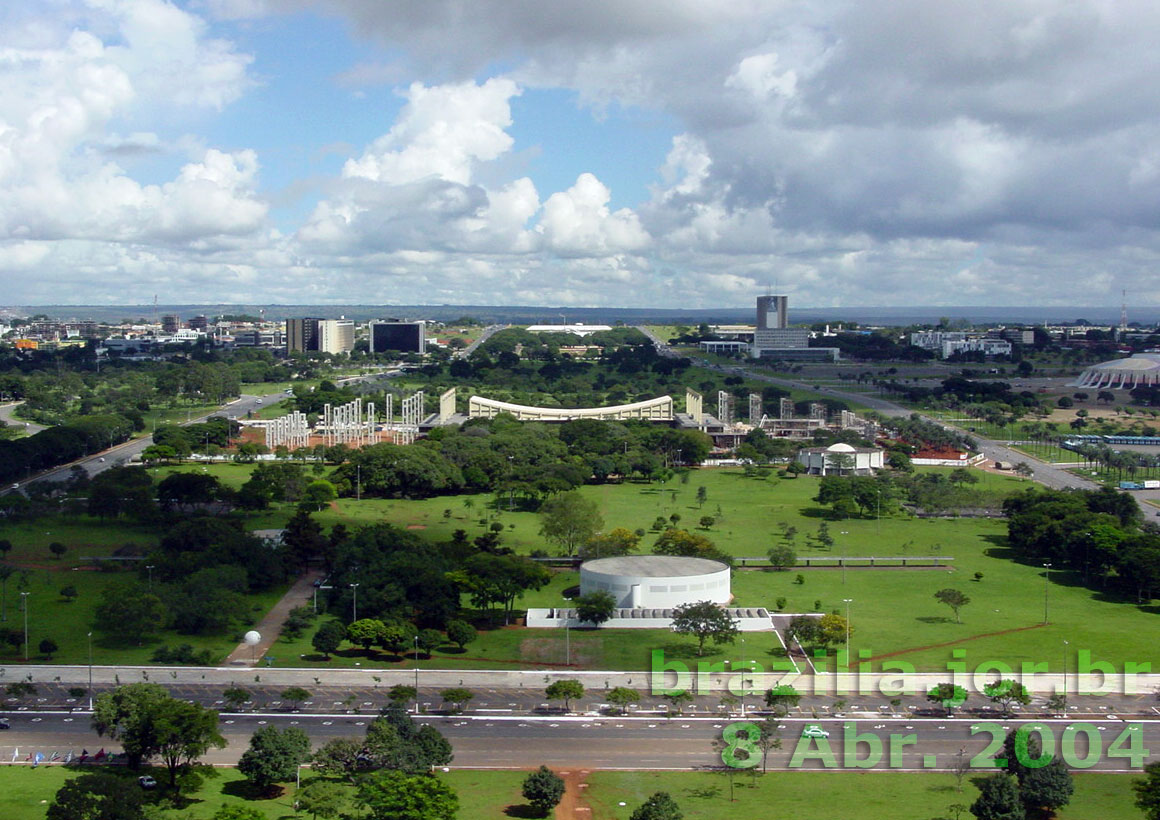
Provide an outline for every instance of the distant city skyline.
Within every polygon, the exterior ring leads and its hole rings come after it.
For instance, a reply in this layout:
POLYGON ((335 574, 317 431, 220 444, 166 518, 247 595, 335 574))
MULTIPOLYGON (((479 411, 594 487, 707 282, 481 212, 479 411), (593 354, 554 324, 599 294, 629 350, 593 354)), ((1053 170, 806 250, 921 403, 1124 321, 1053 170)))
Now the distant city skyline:
POLYGON ((811 0, 789 4, 704 0, 562 0, 541 4, 495 0, 31 0, 0 5, 0 279, 4 301, 18 305, 149 303, 371 304, 381 302, 740 310, 771 288, 805 309, 906 305, 1051 306, 1072 313, 1071 303, 1160 305, 1160 95, 1155 86, 1160 8, 1144 2, 989 0, 968 4, 888 0, 872 4, 811 0))

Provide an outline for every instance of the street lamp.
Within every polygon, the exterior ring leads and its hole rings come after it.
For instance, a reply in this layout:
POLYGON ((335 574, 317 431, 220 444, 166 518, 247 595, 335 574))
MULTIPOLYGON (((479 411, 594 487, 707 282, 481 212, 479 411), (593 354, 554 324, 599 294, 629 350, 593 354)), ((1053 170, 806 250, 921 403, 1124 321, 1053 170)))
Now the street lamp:
POLYGON ((846 597, 843 601, 846 605, 846 640, 847 662, 847 667, 849 668, 852 655, 851 656, 850 639, 850 603, 854 600, 846 597))
POLYGON ((1044 576, 1045 580, 1044 595, 1044 611, 1043 624, 1048 624, 1048 600, 1049 576, 1052 565, 1051 563, 1044 563, 1045 571, 1044 576))
POLYGON ((359 583, 350 583, 350 587, 353 591, 352 610, 352 622, 357 620, 357 590, 359 583))
POLYGON ((1065 699, 1067 694, 1067 660, 1069 641, 1065 639, 1063 642, 1063 691, 1062 693, 1065 699))
POLYGON ((29 661, 28 613, 28 606, 27 599, 30 592, 21 592, 22 606, 24 617, 24 657, 25 661, 29 661))
POLYGON ((145 565, 148 572, 148 589, 151 594, 152 591, 152 572, 156 565, 145 565))
POLYGON ((93 711, 92 671, 93 661, 92 638, 92 631, 87 632, 88 644, 88 684, 89 706, 89 710, 93 711))
POLYGON ((415 686, 415 713, 418 714, 419 710, 419 702, 418 698, 419 682, 418 648, 418 634, 413 637, 414 642, 415 654, 414 670, 415 686))

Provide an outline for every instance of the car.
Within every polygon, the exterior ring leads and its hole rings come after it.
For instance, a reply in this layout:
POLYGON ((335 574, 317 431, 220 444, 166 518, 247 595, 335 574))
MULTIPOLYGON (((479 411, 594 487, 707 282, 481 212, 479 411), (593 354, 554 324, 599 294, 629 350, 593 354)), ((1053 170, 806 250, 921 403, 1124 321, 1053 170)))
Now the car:
POLYGON ((157 780, 151 776, 143 775, 138 778, 138 782, 141 787, 145 789, 152 789, 157 787, 157 780))
POLYGON ((259 399, 256 400, 256 404, 260 405, 263 404, 263 400, 259 398, 259 399))
POLYGON ((803 728, 801 735, 804 738, 828 738, 830 733, 817 725, 808 725, 803 728))
POLYGON ((99 457, 98 460, 98 462, 103 463, 106 461, 105 457, 99 457))
POLYGON ((0 730, 6 730, 10 729, 10 724, 7 718, 0 718, 0 730))

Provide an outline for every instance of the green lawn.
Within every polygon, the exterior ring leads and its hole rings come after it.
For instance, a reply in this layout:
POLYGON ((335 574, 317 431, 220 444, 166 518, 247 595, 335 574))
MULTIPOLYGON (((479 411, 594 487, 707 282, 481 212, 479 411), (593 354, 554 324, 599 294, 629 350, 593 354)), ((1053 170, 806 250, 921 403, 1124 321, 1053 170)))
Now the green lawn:
MULTIPOLYGON (((785 772, 770 773, 755 779, 744 773, 733 776, 735 801, 731 803, 729 779, 722 774, 699 772, 593 772, 585 797, 592 810, 592 820, 624 820, 655 791, 666 791, 676 800, 686 820, 750 820, 754 818, 799 816, 815 820, 918 820, 949 816, 948 807, 955 803, 969 806, 979 795, 969 776, 964 782, 961 794, 956 789, 954 776, 947 774, 785 772)), ((1079 773, 1075 775, 1076 790, 1071 804, 1054 815, 1059 820, 1137 820, 1141 813, 1133 806, 1132 775, 1079 773)))
MULTIPOLYGON (((177 820, 208 820, 221 806, 241 804, 257 810, 266 820, 286 820, 304 816, 294 812, 293 783, 278 798, 252 799, 246 797, 244 779, 232 768, 213 769, 203 786, 187 796, 191 802, 181 810, 171 808, 160 812, 156 817, 177 820)), ((522 771, 495 771, 453 770, 437 775, 457 792, 460 802, 459 818, 475 820, 498 820, 512 816, 504 812, 508 807, 526 805, 520 794, 521 783, 527 773, 522 771)), ((0 816, 7 820, 41 820, 56 791, 67 781, 81 772, 54 765, 33 769, 29 766, 5 766, 0 769, 0 816)), ((119 768, 110 770, 122 776, 135 779, 137 774, 119 768)), ((310 782, 310 772, 303 770, 303 786, 310 782)), ((164 772, 153 772, 160 781, 164 772)), ((352 800, 347 809, 354 809, 352 800)))
MULTIPOLYGON (((779 521, 796 527, 798 556, 953 556, 949 569, 847 569, 799 569, 784 573, 740 571, 734 574, 734 592, 740 605, 774 607, 778 598, 786 598, 785 612, 845 611, 844 598, 852 598, 853 648, 880 662, 889 653, 921 670, 944 670, 954 648, 966 649, 968 666, 996 659, 1047 663, 1050 671, 1062 671, 1064 640, 1070 641, 1069 669, 1076 671, 1076 650, 1090 650, 1096 660, 1151 662, 1160 669, 1160 655, 1150 637, 1156 630, 1157 608, 1138 606, 1080 586, 1068 572, 1054 572, 1048 585, 1049 625, 1043 626, 1044 570, 1012 562, 1005 547, 1006 522, 989 519, 856 518, 832 521, 810 499, 818 486, 815 478, 753 480, 734 470, 705 469, 693 472, 687 484, 675 478, 666 485, 625 484, 584 487, 579 491, 599 501, 607 527, 649 528, 654 518, 680 514, 682 526, 691 526, 705 513, 719 518, 710 530, 702 531, 724 550, 736 556, 763 556, 779 536, 779 521), (961 610, 961 624, 932 596, 945 586, 961 589, 973 600, 961 610), (831 551, 806 546, 806 538, 825 520, 836 543, 831 551), (705 486, 709 497, 701 509, 695 501, 698 486, 705 486)), ((522 553, 549 547, 538 534, 539 520, 533 512, 497 510, 491 496, 477 495, 420 500, 342 499, 316 516, 327 528, 340 521, 350 526, 388 522, 409 528, 430 540, 448 539, 457 527, 476 537, 492 519, 505 523, 504 542, 522 553)), ((563 637, 547 631, 490 630, 462 656, 436 654, 431 666, 480 668, 519 661, 564 660, 563 637)), ((578 651, 572 660, 590 668, 640 669, 648 662, 648 648, 670 645, 672 635, 606 630, 573 632, 578 651)), ((574 576, 559 576, 550 586, 521 600, 519 607, 562 605, 561 590, 576 583, 574 576)), ((314 654, 306 639, 277 648, 278 664, 293 664, 314 654)), ((294 511, 289 504, 249 518, 251 526, 279 527, 294 511)), ((251 467, 231 464, 207 468, 232 486, 239 486, 251 467)), ((988 491, 1019 488, 1025 481, 984 473, 979 487, 988 491)), ((384 663, 361 655, 335 659, 332 663, 384 663)), ((656 537, 650 530, 641 542, 644 552, 656 537)), ((723 655, 741 661, 739 646, 723 655)))

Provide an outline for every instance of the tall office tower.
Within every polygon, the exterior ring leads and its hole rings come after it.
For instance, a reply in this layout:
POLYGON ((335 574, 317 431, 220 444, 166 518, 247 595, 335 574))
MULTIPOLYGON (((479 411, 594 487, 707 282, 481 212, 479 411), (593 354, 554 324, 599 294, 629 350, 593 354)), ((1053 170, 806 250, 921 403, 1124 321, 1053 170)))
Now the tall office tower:
POLYGON ((411 322, 375 321, 369 324, 369 351, 374 354, 389 351, 425 353, 425 321, 411 322))
POLYGON ((783 295, 767 295, 757 297, 757 309, 756 326, 757 330, 778 329, 785 329, 788 324, 788 297, 783 295))
POLYGON ((288 353, 318 351, 318 335, 320 318, 294 318, 286 320, 286 349, 288 353))
POLYGON ((318 351, 333 354, 352 352, 354 345, 354 320, 337 319, 339 320, 320 320, 318 324, 318 351))
POLYGON ((173 334, 177 332, 180 324, 179 317, 176 315, 163 315, 161 322, 161 328, 163 333, 173 334))

